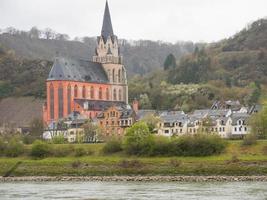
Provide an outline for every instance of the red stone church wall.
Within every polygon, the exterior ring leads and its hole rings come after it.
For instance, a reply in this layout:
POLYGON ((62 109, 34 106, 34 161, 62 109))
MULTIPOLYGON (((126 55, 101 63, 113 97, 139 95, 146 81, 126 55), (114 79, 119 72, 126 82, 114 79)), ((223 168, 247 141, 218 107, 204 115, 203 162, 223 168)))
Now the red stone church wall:
MULTIPOLYGON (((74 98, 79 99, 95 100, 111 100, 111 86, 110 84, 88 83, 72 81, 48 81, 46 82, 47 94, 47 101, 46 105, 44 109, 44 121, 47 125, 48 124, 52 121, 56 121, 59 119, 58 96, 58 90, 61 85, 63 88, 63 117, 67 117, 68 115, 68 102, 67 94, 68 86, 72 87, 71 88, 71 112, 73 112, 75 108, 74 105, 74 98), (51 119, 50 112, 50 103, 51 105, 50 98, 50 86, 54 88, 54 119, 51 119), (99 96, 99 91, 101 87, 102 89, 102 98, 100 99, 99 96), (91 97, 91 87, 93 87, 94 88, 93 97, 91 97), (78 89, 77 91, 77 95, 75 97, 75 89, 76 85, 78 89), (83 96, 83 88, 85 88, 85 96, 83 96), (107 97, 107 91, 106 93, 107 88, 109 92, 109 94, 107 97)), ((94 112, 91 114, 96 115, 97 113, 98 112, 94 112)), ((88 115, 91 113, 87 113, 88 115)))

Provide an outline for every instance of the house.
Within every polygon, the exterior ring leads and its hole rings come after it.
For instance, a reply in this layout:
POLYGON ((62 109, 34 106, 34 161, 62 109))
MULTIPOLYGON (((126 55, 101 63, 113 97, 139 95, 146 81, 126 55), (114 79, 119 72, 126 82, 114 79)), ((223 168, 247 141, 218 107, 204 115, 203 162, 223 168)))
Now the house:
POLYGON ((247 113, 233 113, 231 116, 231 124, 232 128, 231 133, 231 138, 240 138, 244 137, 244 135, 248 134, 250 130, 250 128, 248 124, 249 116, 247 113))
POLYGON ((133 125, 133 124, 136 120, 136 114, 134 110, 128 105, 129 106, 116 106, 114 105, 101 112, 97 117, 98 123, 101 128, 103 132, 106 136, 123 136, 125 132, 125 129, 133 125))
POLYGON ((162 112, 160 116, 160 121, 158 124, 158 132, 157 130, 158 135, 170 136, 177 135, 181 135, 186 133, 186 129, 188 117, 183 113, 185 112, 162 112))

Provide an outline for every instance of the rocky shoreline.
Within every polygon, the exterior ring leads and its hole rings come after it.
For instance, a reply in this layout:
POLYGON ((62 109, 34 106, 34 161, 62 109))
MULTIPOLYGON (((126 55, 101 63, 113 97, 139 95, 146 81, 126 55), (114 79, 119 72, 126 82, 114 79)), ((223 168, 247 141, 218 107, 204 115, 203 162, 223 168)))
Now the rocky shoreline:
POLYGON ((76 182, 85 181, 83 182, 90 181, 95 181, 100 182, 98 181, 117 182, 132 182, 130 181, 139 182, 194 182, 239 182, 248 181, 267 182, 267 176, 54 176, 56 177, 48 176, 27 176, 23 177, 0 177, 0 182, 46 182, 63 181, 76 182))

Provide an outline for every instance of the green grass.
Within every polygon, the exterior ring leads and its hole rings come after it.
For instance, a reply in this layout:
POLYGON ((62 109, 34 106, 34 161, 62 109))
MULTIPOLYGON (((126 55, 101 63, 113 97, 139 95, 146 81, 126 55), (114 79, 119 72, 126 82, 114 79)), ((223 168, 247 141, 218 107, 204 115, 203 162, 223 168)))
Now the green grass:
MULTIPOLYGON (((43 159, 35 159, 25 156, 14 158, 0 158, 0 175, 3 175, 18 162, 22 162, 12 173, 13 176, 54 176, 80 176, 85 175, 89 176, 98 175, 267 175, 267 152, 263 151, 264 146, 267 146, 267 141, 258 141, 257 145, 242 147, 242 141, 230 141, 224 154, 205 157, 130 157, 122 153, 118 153, 110 155, 104 155, 102 152, 103 144, 75 144, 74 147, 83 147, 94 153, 92 155, 81 157, 70 156, 64 157, 51 157, 43 159), (138 166, 127 164, 129 161, 133 161, 138 164, 138 166), (79 161, 79 166, 75 166, 73 163, 79 161), (234 155, 238 160, 232 160, 234 155)), ((57 145, 58 149, 59 148, 65 145, 57 145)), ((27 146, 26 149, 30 150, 30 146, 27 146)))

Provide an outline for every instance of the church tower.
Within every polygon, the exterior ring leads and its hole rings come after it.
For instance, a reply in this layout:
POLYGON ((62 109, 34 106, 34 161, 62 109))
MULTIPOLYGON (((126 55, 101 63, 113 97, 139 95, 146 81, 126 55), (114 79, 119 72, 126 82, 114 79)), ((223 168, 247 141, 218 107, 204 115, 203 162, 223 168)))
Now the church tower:
POLYGON ((112 24, 109 8, 108 2, 106 1, 102 28, 101 32, 101 36, 97 37, 97 46, 95 50, 95 54, 92 61, 97 62, 102 64, 108 76, 109 82, 112 86, 111 95, 113 101, 121 100, 128 104, 128 94, 127 77, 125 68, 123 64, 123 57, 120 52, 119 42, 117 36, 114 34, 112 24))

